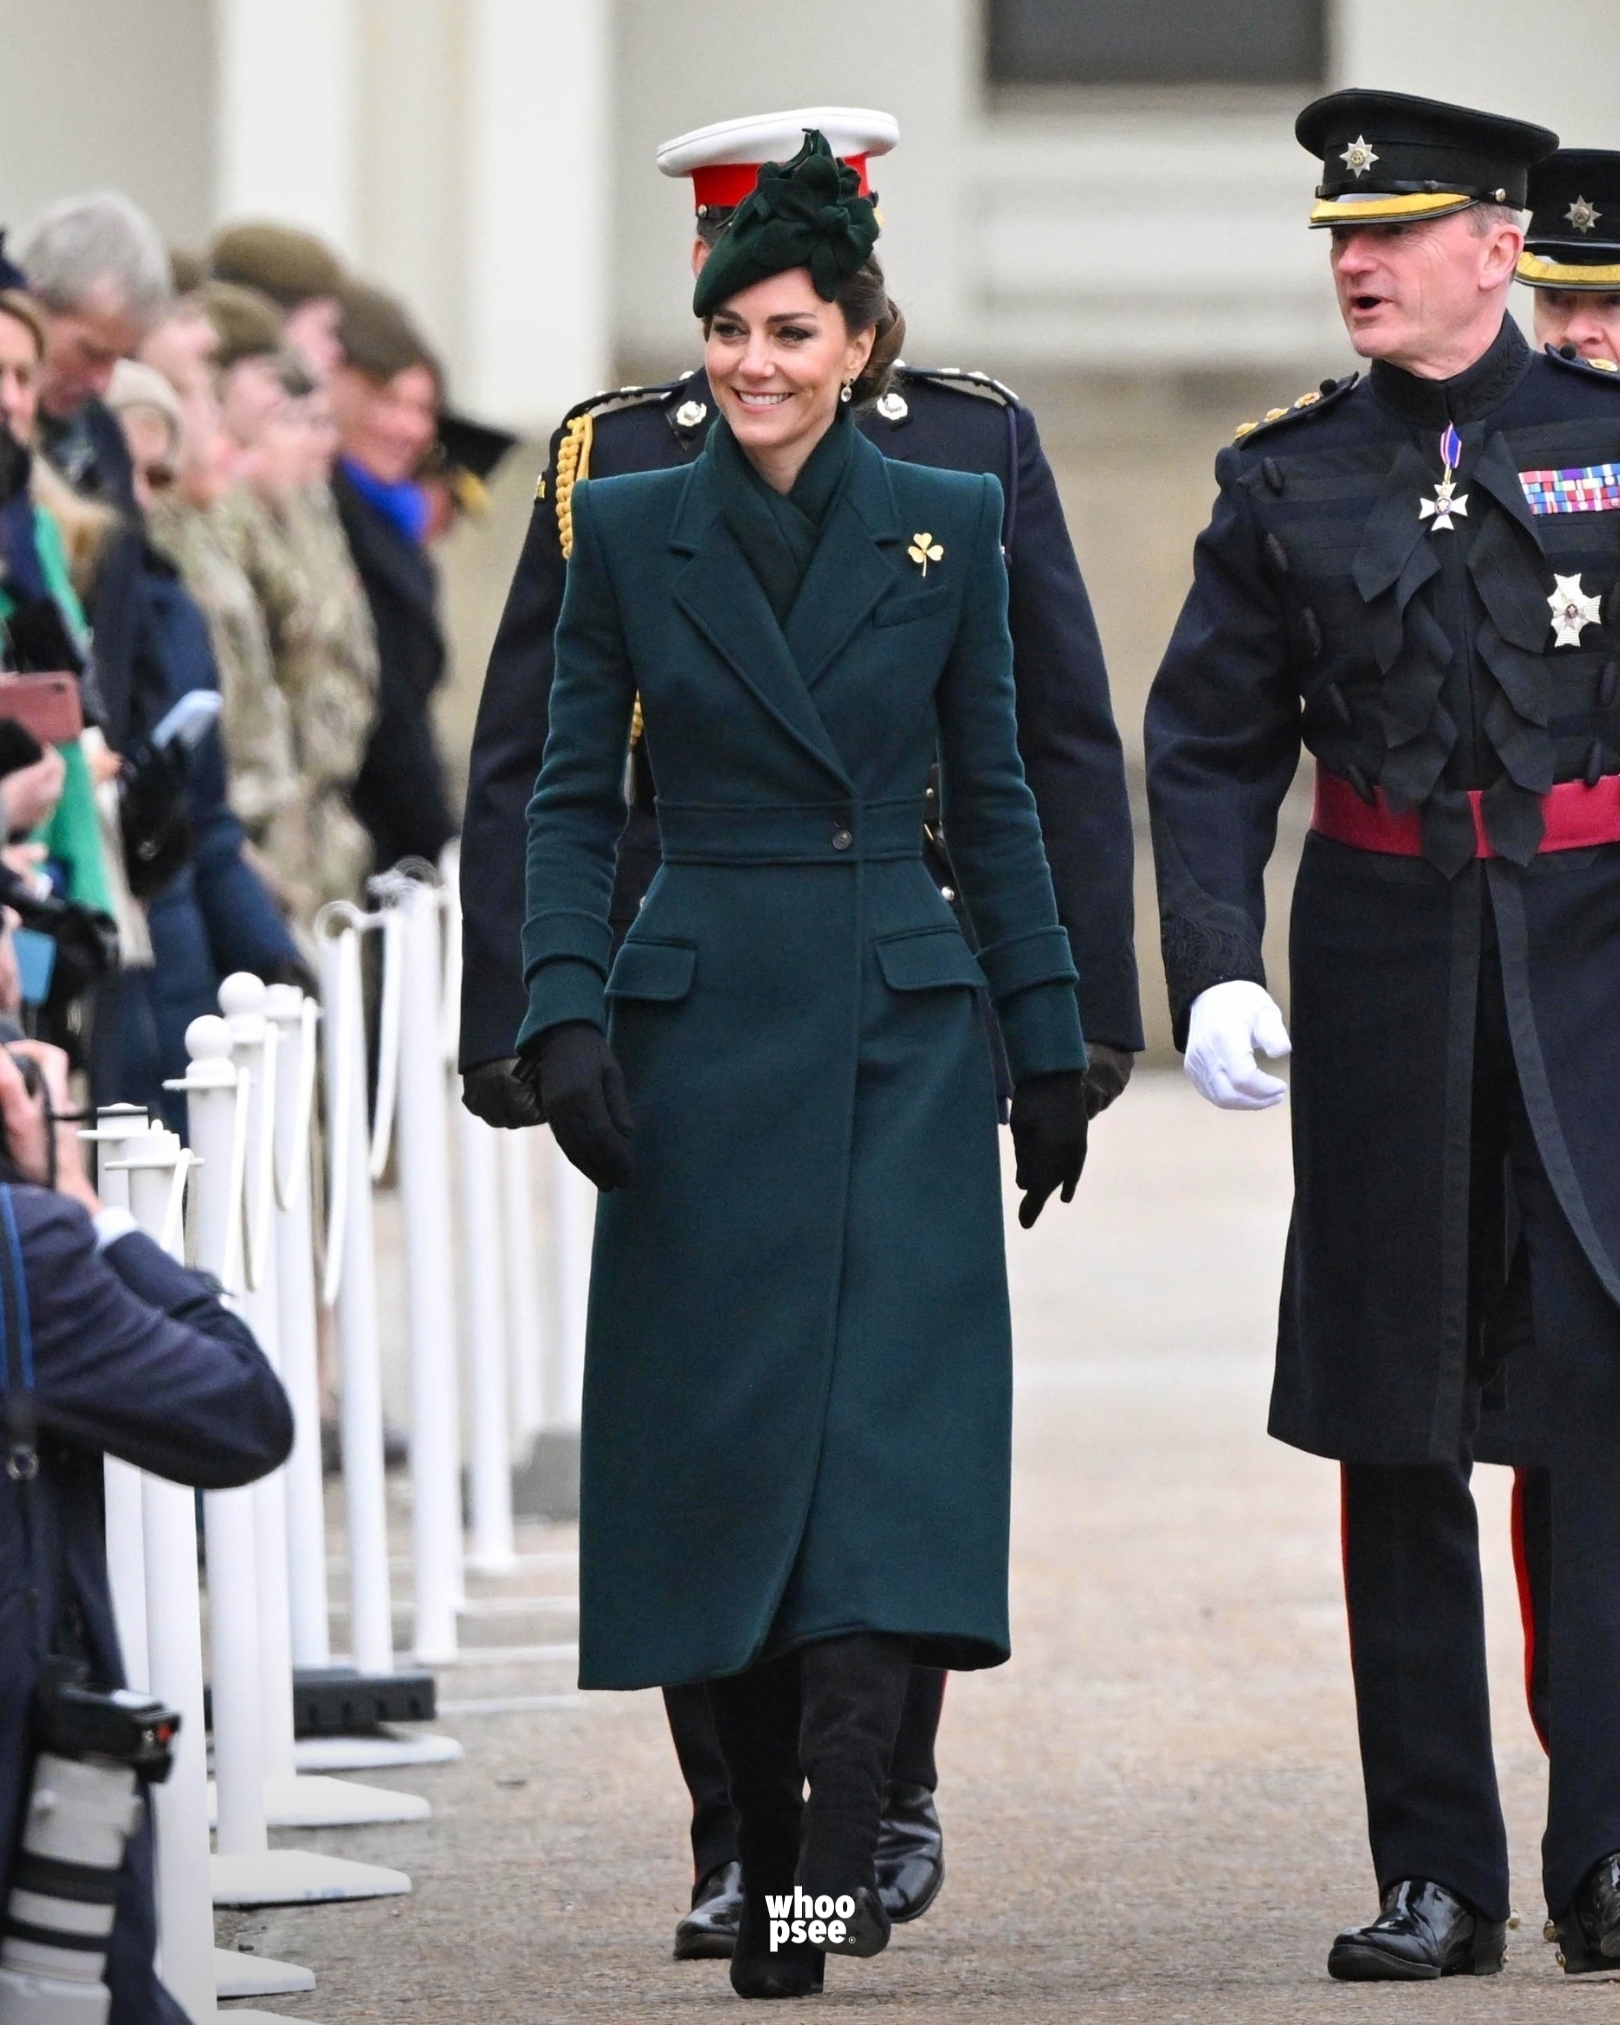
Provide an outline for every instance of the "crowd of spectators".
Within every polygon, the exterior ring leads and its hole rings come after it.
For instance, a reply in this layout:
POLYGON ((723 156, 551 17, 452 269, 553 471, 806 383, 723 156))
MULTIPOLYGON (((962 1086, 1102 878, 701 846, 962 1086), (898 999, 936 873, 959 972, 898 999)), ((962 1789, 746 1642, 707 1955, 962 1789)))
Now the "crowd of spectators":
POLYGON ((67 198, 0 243, 0 904, 0 1021, 64 1046, 88 1074, 95 1103, 142 1103, 181 1123, 163 1082, 184 1072, 183 1032, 234 969, 313 988, 311 922, 326 901, 362 898, 367 874, 412 857, 435 861, 456 830, 430 708, 446 664, 432 548, 456 514, 458 444, 474 442, 472 477, 481 478, 509 440, 448 418, 443 370, 401 302, 355 277, 318 238, 275 224, 234 224, 197 254, 167 250, 151 222, 122 195, 67 198))

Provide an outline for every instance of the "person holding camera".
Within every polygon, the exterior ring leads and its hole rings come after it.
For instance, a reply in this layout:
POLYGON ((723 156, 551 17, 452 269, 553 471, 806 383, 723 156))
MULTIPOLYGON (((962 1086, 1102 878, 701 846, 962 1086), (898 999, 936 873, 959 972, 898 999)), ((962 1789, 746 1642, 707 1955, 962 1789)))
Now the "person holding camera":
MULTIPOLYGON (((179 1265, 138 1229, 126 1210, 104 1208, 90 1185, 67 1109, 66 1056, 39 1043, 0 1048, 0 1239, 5 1329, 0 1336, 0 1404, 6 1422, 7 1469, 0 1473, 0 1907, 12 1903, 32 1760, 51 1719, 42 1683, 69 1681, 101 1691, 124 1687, 105 1559, 101 1461, 107 1453, 178 1483, 215 1490, 250 1483, 278 1466, 291 1450, 292 1418, 283 1389, 245 1324, 223 1304, 212 1281, 179 1265)), ((108 2025, 183 2025, 183 2014, 156 1977, 150 1825, 142 1808, 120 1875, 104 1975, 111 1997, 108 2025)))

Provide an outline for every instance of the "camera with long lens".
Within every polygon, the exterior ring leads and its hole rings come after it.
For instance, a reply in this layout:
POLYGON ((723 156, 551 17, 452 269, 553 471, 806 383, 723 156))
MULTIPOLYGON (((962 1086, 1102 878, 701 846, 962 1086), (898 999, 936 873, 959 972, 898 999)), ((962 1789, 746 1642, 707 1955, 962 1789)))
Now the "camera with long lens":
POLYGON ((34 1708, 36 1752, 29 1798, 10 1892, 0 1924, 0 2025, 105 2025, 111 2000, 103 1978, 125 1850, 140 1818, 141 1786, 166 1780, 181 1716, 157 1699, 129 1690, 105 1691, 91 1686, 81 1665, 52 1660, 36 1691, 34 1708))

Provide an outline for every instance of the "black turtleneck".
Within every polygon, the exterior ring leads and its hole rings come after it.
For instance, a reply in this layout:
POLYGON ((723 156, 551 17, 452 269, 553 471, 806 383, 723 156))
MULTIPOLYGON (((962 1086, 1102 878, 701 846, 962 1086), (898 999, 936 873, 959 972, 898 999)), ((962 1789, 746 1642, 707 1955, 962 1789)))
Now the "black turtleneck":
POLYGON ((1370 372, 1371 387, 1382 405, 1414 426, 1442 429, 1449 423, 1462 427, 1493 412, 1514 392, 1528 369, 1533 355, 1512 315, 1505 315, 1498 334, 1483 355, 1463 372, 1444 380, 1423 379, 1383 360, 1374 360, 1370 372))

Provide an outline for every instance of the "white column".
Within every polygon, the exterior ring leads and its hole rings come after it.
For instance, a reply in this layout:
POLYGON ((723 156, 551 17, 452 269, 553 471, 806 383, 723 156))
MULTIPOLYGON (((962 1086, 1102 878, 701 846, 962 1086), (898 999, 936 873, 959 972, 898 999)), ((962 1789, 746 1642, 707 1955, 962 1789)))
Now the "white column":
POLYGON ((614 104, 610 84, 610 0, 464 0, 467 38, 465 132, 466 400, 473 409, 519 427, 551 428, 568 406, 608 382, 610 357, 609 181, 614 104))
POLYGON ((223 220, 261 218, 301 226, 323 236, 351 257, 358 251, 360 102, 359 0, 216 0, 216 215, 223 220))

